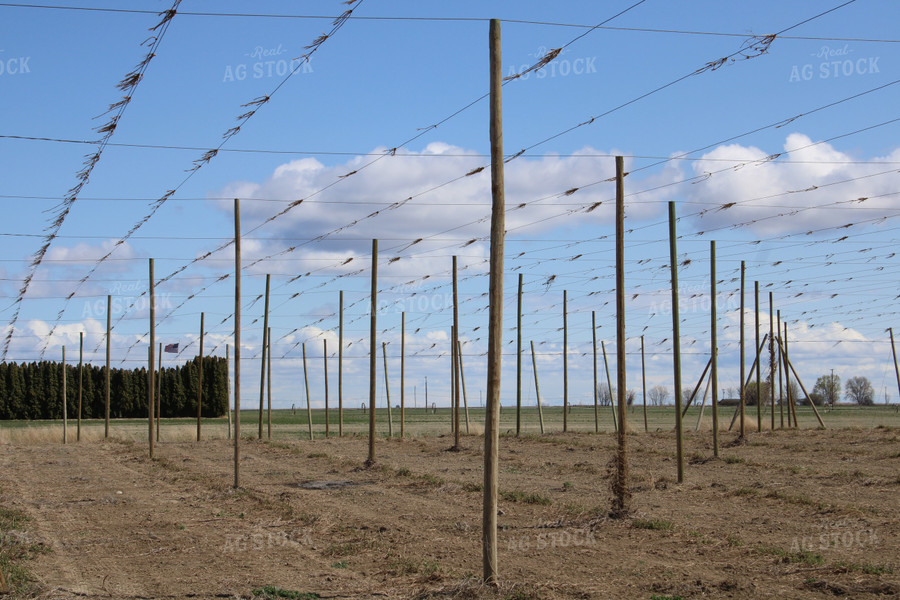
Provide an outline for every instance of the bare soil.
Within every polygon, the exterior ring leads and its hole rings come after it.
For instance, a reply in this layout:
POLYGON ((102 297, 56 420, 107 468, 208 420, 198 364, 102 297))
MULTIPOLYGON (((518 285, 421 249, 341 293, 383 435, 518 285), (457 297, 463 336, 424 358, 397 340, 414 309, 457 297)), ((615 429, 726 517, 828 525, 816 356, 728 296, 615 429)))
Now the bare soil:
POLYGON ((500 589, 493 590, 477 585, 481 574, 482 438, 463 437, 463 451, 449 451, 451 437, 379 440, 375 468, 363 468, 367 441, 359 436, 284 443, 243 442, 242 488, 233 490, 232 446, 226 441, 161 443, 150 461, 145 444, 110 441, 0 445, 0 504, 30 514, 29 537, 51 549, 26 563, 36 579, 26 595, 47 598, 248 598, 264 585, 329 598, 782 598, 880 598, 900 595, 900 435, 895 429, 754 432, 741 444, 724 432, 720 459, 713 458, 709 431, 686 435, 684 483, 676 483, 675 437, 670 433, 628 435, 632 511, 628 518, 611 520, 610 466, 617 440, 613 435, 563 434, 501 439, 500 589))

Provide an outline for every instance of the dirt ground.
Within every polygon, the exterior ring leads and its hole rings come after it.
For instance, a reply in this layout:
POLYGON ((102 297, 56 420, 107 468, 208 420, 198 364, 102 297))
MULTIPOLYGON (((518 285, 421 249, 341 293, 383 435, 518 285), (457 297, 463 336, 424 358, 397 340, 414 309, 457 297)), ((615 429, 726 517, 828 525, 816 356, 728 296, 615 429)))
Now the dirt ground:
MULTIPOLYGON (((367 440, 360 437, 307 441, 242 443, 242 489, 232 490, 232 449, 228 441, 161 443, 150 461, 145 444, 116 441, 0 445, 0 505, 30 514, 28 538, 50 548, 26 564, 36 579, 27 595, 44 598, 249 598, 264 585, 329 598, 475 598, 490 595, 476 584, 481 572, 481 437, 463 437, 464 450, 451 453, 449 437, 378 441, 376 467, 363 469, 367 440)), ((719 459, 713 459, 710 432, 686 434, 684 484, 676 483, 675 443, 672 433, 628 435, 633 512, 630 518, 611 521, 608 467, 617 441, 613 435, 564 434, 501 439, 500 597, 511 598, 872 598, 900 595, 900 429, 754 432, 742 445, 725 432, 719 459)))

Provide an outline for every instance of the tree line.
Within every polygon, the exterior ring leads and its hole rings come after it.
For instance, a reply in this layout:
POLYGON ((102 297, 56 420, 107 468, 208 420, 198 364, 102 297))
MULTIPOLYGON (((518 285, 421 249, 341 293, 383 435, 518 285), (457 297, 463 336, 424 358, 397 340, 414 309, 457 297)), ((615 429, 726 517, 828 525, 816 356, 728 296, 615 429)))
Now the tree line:
MULTIPOLYGON (((0 419, 61 419, 63 415, 62 400, 62 364, 57 362, 43 361, 27 363, 0 363, 0 419)), ((196 417, 198 380, 200 365, 199 356, 181 366, 166 367, 156 372, 158 393, 161 398, 160 413, 163 418, 196 417)), ((110 372, 110 418, 139 418, 147 416, 148 370, 143 367, 139 369, 124 369, 112 368, 110 372)), ((225 414, 228 406, 228 362, 222 357, 203 357, 202 417, 218 417, 225 414)), ((101 419, 105 417, 105 368, 84 363, 82 370, 82 419, 101 419)), ((77 417, 79 370, 78 365, 66 364, 66 398, 68 417, 77 417)))

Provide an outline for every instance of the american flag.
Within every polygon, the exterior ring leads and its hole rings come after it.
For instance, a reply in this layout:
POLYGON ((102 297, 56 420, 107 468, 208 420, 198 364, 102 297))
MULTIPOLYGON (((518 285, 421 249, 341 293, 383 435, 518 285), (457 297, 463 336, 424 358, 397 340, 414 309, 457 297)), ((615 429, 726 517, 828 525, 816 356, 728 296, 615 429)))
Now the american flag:
POLYGON ((179 343, 174 343, 172 344, 168 344, 164 347, 164 351, 167 353, 178 353, 179 343))

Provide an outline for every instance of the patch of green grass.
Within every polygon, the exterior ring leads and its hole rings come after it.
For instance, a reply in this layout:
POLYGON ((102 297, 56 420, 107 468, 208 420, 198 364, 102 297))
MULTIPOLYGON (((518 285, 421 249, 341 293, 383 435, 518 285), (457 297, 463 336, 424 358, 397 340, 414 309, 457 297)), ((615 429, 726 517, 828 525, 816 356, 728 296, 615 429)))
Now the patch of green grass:
POLYGON ((679 595, 661 595, 653 594, 650 596, 650 600, 683 600, 683 597, 679 595))
POLYGON ((750 488, 739 488, 732 491, 730 495, 737 496, 755 496, 759 494, 758 490, 750 488))
POLYGON ((265 600, 285 599, 290 600, 314 600, 322 597, 315 593, 305 593, 283 589, 275 586, 265 586, 262 588, 253 589, 251 592, 253 596, 265 600))
POLYGON ((737 464, 746 463, 745 459, 735 456, 731 455, 724 457, 724 461, 728 464, 737 464))
POLYGON ((635 519, 632 523, 632 528, 654 530, 670 530, 674 529, 674 525, 671 522, 663 520, 651 520, 635 519))
POLYGON ((731 546, 736 547, 740 547, 744 546, 744 542, 739 537, 729 534, 726 538, 727 543, 731 546))
POLYGON ((402 467, 398 469, 397 468, 396 475, 399 476, 405 477, 409 477, 412 475, 411 471, 407 468, 406 467, 402 467))
POLYGON ((465 482, 462 486, 465 492, 479 493, 483 491, 483 484, 470 482, 465 482))
POLYGON ((322 458, 328 458, 328 454, 323 452, 310 452, 312 453, 308 453, 306 457, 309 459, 322 458))
POLYGON ((332 563, 331 567, 333 568, 340 569, 346 569, 348 565, 347 561, 340 561, 332 563))
POLYGON ((511 502, 518 502, 530 504, 549 505, 553 502, 549 497, 534 493, 529 493, 519 490, 513 490, 511 491, 500 491, 499 494, 504 500, 511 502))
POLYGON ((759 553, 766 555, 771 555, 776 556, 779 562, 794 564, 804 564, 814 566, 819 566, 825 563, 824 557, 820 554, 804 550, 789 552, 777 547, 762 545, 757 548, 759 553))
POLYGON ((26 596, 28 584, 34 579, 24 563, 39 554, 47 553, 51 550, 42 543, 34 542, 27 532, 26 526, 30 519, 25 513, 17 510, 0 507, 0 567, 5 575, 9 586, 16 595, 26 596))
POLYGON ((881 565, 865 564, 860 567, 863 573, 871 575, 891 574, 895 573, 893 567, 886 565, 881 565))

